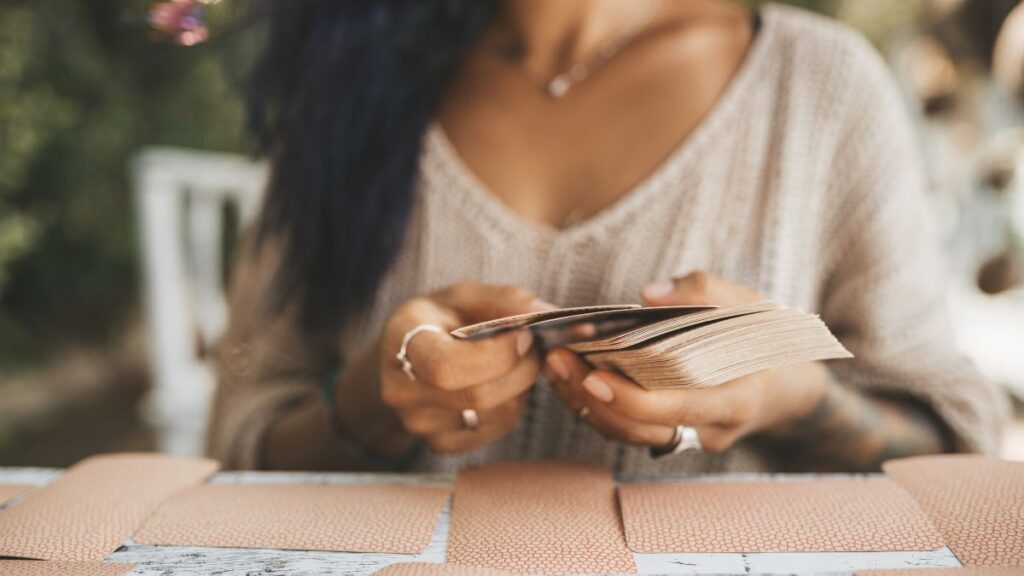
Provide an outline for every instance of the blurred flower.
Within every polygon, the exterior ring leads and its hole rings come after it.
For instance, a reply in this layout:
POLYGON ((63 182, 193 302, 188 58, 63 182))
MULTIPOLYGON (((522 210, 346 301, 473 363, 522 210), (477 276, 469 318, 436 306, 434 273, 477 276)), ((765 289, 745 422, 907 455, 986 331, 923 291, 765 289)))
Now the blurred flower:
POLYGON ((209 36, 209 31, 204 20, 204 10, 206 5, 213 4, 219 0, 170 0, 153 4, 147 14, 146 21, 159 38, 171 41, 184 46, 190 46, 198 44, 206 40, 209 36))
POLYGON ((926 114, 935 115, 950 111, 956 103, 956 93, 960 80, 952 56, 938 40, 929 36, 922 36, 913 40, 905 49, 901 57, 901 65, 906 71, 911 90, 923 107, 926 114))
POLYGON ((998 195, 1011 195, 1016 188, 1014 185, 1019 159, 1024 158, 1024 127, 1012 127, 1000 130, 994 133, 985 144, 978 158, 979 171, 983 183, 987 185, 988 189, 998 195))
POLYGON ((981 265, 978 271, 976 282, 981 291, 990 295, 996 295, 1024 285, 1024 256, 1018 251, 1010 249, 993 257, 981 265))

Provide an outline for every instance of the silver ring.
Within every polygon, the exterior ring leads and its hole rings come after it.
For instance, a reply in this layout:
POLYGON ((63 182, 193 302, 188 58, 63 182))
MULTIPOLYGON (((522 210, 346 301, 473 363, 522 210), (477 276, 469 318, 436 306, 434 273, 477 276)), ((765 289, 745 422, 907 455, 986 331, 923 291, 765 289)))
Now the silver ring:
POLYGON ((461 415, 462 420, 465 427, 470 430, 475 430, 479 428, 480 423, 479 416, 476 410, 470 409, 462 410, 461 415))
POLYGON ((664 446, 658 447, 653 447, 649 449, 650 456, 654 459, 658 459, 679 454, 686 451, 702 451, 703 447, 699 437, 698 431, 692 427, 680 425, 675 428, 671 441, 664 446))
POLYGON ((415 326, 404 334, 399 351, 395 357, 400 363, 402 371, 407 375, 410 380, 416 380, 412 365, 407 354, 409 345, 412 339, 417 335, 423 332, 430 332, 444 335, 448 333, 442 328, 436 325, 430 324, 420 324, 415 326))
POLYGON ((584 420, 590 415, 591 411, 588 406, 584 406, 578 410, 576 414, 579 419, 584 420))

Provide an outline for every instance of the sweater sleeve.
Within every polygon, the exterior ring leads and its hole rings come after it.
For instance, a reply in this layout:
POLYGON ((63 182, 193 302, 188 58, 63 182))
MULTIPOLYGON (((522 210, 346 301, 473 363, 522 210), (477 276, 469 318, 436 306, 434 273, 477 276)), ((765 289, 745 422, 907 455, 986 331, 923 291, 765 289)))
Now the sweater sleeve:
POLYGON ((274 311, 271 300, 278 259, 278 249, 269 241, 258 249, 251 243, 246 243, 232 277, 229 327, 216 348, 217 383, 207 441, 208 452, 230 469, 261 469, 262 439, 269 426, 288 410, 305 402, 322 401, 321 387, 336 363, 336 347, 327 339, 308 338, 298 329, 295 310, 274 311))
POLYGON ((848 75, 851 85, 845 138, 838 144, 831 196, 831 212, 825 219, 830 266, 820 304, 821 316, 856 358, 830 364, 834 375, 843 383, 872 393, 909 396, 929 405, 948 428, 957 451, 993 453, 998 449, 1001 427, 1006 411, 1005 398, 955 348, 946 308, 946 286, 944 258, 931 223, 925 181, 904 102, 881 59, 860 37, 854 39, 855 57, 848 75))

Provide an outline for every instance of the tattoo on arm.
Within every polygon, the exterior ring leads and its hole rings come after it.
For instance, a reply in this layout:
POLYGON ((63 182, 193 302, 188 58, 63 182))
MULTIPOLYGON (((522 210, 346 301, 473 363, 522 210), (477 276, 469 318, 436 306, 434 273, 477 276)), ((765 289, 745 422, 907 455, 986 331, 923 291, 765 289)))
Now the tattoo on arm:
POLYGON ((949 444, 945 427, 930 408, 910 398, 878 397, 847 388, 829 377, 821 403, 810 414, 786 431, 776 436, 770 446, 787 468, 817 471, 877 471, 885 460, 922 454, 946 452, 949 444))

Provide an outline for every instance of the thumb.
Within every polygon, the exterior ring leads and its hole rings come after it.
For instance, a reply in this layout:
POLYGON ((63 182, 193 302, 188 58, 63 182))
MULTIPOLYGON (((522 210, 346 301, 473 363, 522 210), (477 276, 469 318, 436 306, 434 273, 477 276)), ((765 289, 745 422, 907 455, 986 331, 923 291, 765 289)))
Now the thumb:
POLYGON ((436 296, 439 301, 456 312, 464 322, 471 323, 481 322, 519 314, 551 310, 557 307, 536 297, 533 293, 521 287, 510 285, 494 285, 471 282, 456 285, 442 291, 436 296))
POLYGON ((646 285, 641 292, 642 298, 647 305, 657 306, 711 304, 702 296, 706 296, 703 291, 695 290, 689 283, 683 282, 681 278, 661 280, 646 285))
POLYGON ((642 297, 647 304, 659 306, 670 305, 708 305, 731 306, 757 301, 764 298, 757 292, 703 271, 695 271, 681 277, 655 282, 642 289, 642 297))

